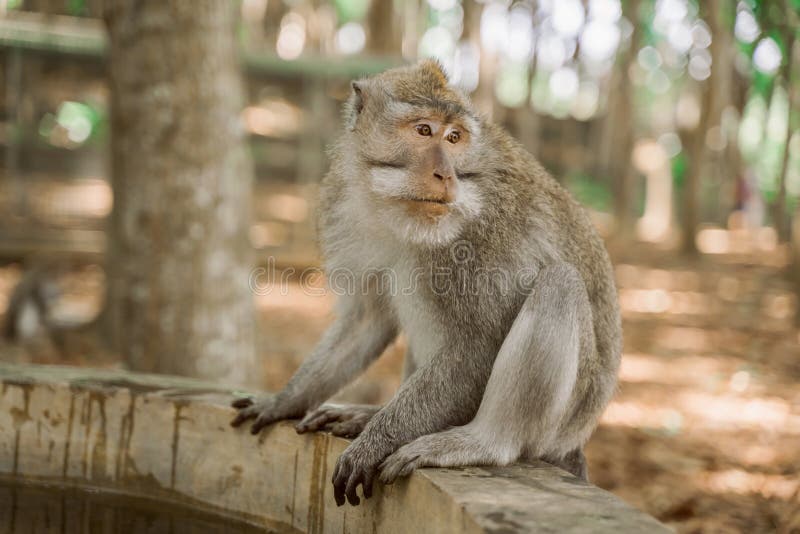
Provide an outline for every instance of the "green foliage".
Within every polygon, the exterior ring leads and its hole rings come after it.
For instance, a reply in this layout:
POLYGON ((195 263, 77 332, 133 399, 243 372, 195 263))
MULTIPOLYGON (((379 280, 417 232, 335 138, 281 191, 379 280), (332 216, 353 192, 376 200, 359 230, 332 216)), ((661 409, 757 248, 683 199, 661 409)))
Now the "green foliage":
POLYGON ((86 14, 88 10, 87 9, 86 0, 69 0, 68 3, 67 10, 70 15, 77 16, 86 14))
POLYGON ((685 182, 688 168, 688 159, 683 150, 670 160, 671 169, 671 173, 673 177, 673 182, 677 189, 682 189, 685 182))
POLYGON ((89 141, 98 137, 105 131, 107 121, 104 112, 99 106, 92 103, 68 101, 63 101, 55 114, 49 112, 43 116, 39 125, 39 134, 51 144, 68 148, 74 148, 82 145, 89 141), (52 135, 57 131, 61 134, 56 136, 52 135))
POLYGON ((771 93, 765 96, 756 92, 752 94, 744 108, 739 137, 739 145, 743 158, 754 171, 758 179, 758 187, 767 202, 772 202, 776 197, 784 153, 787 147, 786 130, 789 104, 786 89, 780 85, 775 85, 771 93))
POLYGON ((778 176, 784 151, 783 144, 769 139, 764 143, 761 151, 762 155, 759 161, 753 163, 754 167, 758 170, 758 185, 761 192, 764 197, 769 203, 773 202, 776 197, 778 190, 778 176))
POLYGON ((766 28, 765 36, 772 38, 777 44, 780 49, 782 57, 782 64, 788 64, 789 53, 786 41, 784 37, 785 34, 777 28, 766 28))
MULTIPOLYGON (((652 22, 655 16, 655 3, 645 2, 639 5, 638 20, 632 23, 639 25, 641 33, 641 46, 656 45, 660 38, 653 25, 652 22)), ((634 54, 639 51, 633 51, 634 54)))
POLYGON ((755 69, 753 69, 752 85, 751 86, 753 91, 757 94, 765 98, 769 98, 773 90, 774 86, 775 77, 772 75, 764 73, 755 69))
MULTIPOLYGON (((351 21, 356 21, 361 20, 365 17, 369 7, 370 0, 334 0, 334 4, 336 11, 339 23, 345 23, 351 21)), ((382 1, 389 1, 387 0, 379 0, 382 1)))
POLYGON ((518 63, 508 63, 502 67, 497 77, 495 85, 496 94, 499 101, 504 105, 508 107, 519 107, 526 103, 529 92, 529 73, 526 65, 518 63))
POLYGON ((591 208, 597 211, 608 212, 612 211, 612 195, 607 185, 587 174, 581 172, 577 172, 570 175, 567 179, 567 186, 573 194, 582 204, 591 208))

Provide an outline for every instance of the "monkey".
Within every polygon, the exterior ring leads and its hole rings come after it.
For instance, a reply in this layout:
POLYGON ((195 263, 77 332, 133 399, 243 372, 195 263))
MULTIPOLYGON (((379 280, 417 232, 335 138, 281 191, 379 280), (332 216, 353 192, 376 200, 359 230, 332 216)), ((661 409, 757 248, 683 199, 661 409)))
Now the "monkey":
POLYGON ((319 239, 331 287, 343 271, 361 282, 337 293, 334 322, 280 394, 259 400, 244 398, 232 402, 239 411, 231 424, 236 427, 253 418, 252 434, 278 420, 298 418, 297 432, 328 430, 337 435, 355 438, 337 460, 332 479, 336 504, 359 504, 358 485, 369 499, 376 479, 387 485, 424 466, 507 465, 517 461, 543 459, 587 481, 584 446, 616 388, 622 336, 620 315, 610 259, 584 208, 510 135, 477 112, 464 93, 450 84, 439 62, 428 60, 355 81, 344 109, 342 134, 330 149, 331 167, 321 183, 318 222, 319 239), (374 361, 402 331, 408 341, 403 382, 392 399, 382 407, 322 405, 374 361))

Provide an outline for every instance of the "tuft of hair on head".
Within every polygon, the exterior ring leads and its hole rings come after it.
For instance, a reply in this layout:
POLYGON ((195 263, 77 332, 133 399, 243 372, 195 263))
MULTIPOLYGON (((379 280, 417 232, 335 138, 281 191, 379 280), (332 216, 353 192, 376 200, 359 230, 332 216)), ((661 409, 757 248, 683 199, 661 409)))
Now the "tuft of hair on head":
POLYGON ((419 61, 418 67, 423 75, 431 78, 433 85, 437 85, 441 87, 446 87, 448 84, 448 78, 444 68, 437 59, 430 58, 419 61))

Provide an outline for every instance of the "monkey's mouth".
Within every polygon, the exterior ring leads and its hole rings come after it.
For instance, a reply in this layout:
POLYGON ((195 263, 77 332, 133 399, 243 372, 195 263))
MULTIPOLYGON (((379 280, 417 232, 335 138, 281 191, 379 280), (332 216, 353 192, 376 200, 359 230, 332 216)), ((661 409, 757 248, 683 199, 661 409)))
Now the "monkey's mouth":
POLYGON ((443 199, 438 198, 416 197, 408 197, 403 199, 407 210, 412 216, 421 216, 432 220, 436 220, 444 216, 450 212, 450 203, 443 199))
POLYGON ((435 204, 447 206, 448 202, 446 200, 442 199, 431 198, 413 197, 409 197, 402 200, 413 202, 419 202, 435 204))

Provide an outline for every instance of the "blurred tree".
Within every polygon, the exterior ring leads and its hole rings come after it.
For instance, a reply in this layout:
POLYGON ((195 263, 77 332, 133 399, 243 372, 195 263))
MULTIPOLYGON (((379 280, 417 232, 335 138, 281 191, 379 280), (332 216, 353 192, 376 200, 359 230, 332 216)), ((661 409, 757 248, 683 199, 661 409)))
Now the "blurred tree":
POLYGON ((67 7, 65 0, 27 0, 21 5, 26 9, 43 13, 54 14, 62 14, 63 10, 67 7))
POLYGON ((786 90, 788 98, 785 141, 778 177, 777 195, 773 204, 773 217, 779 240, 786 243, 790 237, 790 228, 788 219, 786 215, 787 195, 786 181, 789 169, 790 151, 790 143, 793 132, 799 129, 795 119, 798 103, 798 85, 800 81, 795 79, 798 60, 797 26, 799 17, 797 12, 800 8, 794 8, 791 4, 791 0, 786 0, 786 8, 785 15, 777 26, 780 31, 780 36, 784 46, 783 60, 778 73, 779 82, 786 90))
POLYGON ((631 160, 632 152, 635 140, 634 91, 629 75, 641 45, 644 24, 640 23, 640 0, 627 0, 622 6, 624 16, 633 22, 633 29, 629 46, 618 55, 609 93, 608 111, 603 126, 604 135, 599 174, 612 177, 615 221, 615 233, 623 242, 632 237, 633 223, 633 212, 632 201, 635 173, 631 160))
MULTIPOLYGON (((741 117, 744 102, 735 98, 740 82, 737 78, 735 65, 736 51, 733 32, 736 14, 735 3, 723 1, 710 4, 712 11, 708 14, 707 21, 712 39, 709 46, 712 62, 712 75, 708 80, 710 105, 708 123, 708 130, 702 133, 703 137, 705 158, 700 159, 703 174, 708 177, 715 190, 730 192, 734 190, 738 170, 736 159, 730 157, 727 147, 736 145, 736 137, 732 128, 726 127, 725 110, 736 111, 735 117, 741 117)), ((709 195, 708 190, 712 188, 708 185, 705 190, 700 189, 707 218, 710 213, 717 214, 717 220, 724 224, 729 212, 727 205, 723 216, 718 215, 725 201, 719 196, 709 195)))
MULTIPOLYGON (((785 209, 786 181, 790 171, 790 149, 793 135, 797 135, 800 130, 800 80, 797 75, 800 70, 800 42, 797 38, 800 24, 800 6, 796 2, 794 10, 789 11, 788 18, 789 22, 788 26, 790 35, 789 41, 790 45, 785 77, 788 93, 788 111, 786 139, 780 172, 780 185, 779 194, 782 198, 782 210, 785 209)), ((790 266, 790 271, 795 287, 796 294, 800 301, 800 198, 795 198, 795 207, 790 226, 787 228, 784 220, 783 211, 779 213, 780 220, 778 224, 779 236, 789 239, 792 259, 790 266)), ((796 324, 800 327, 800 305, 796 311, 796 324)))
POLYGON ((104 324, 113 348, 124 356, 132 369, 203 377, 238 383, 255 381, 253 296, 248 286, 251 252, 248 242, 252 173, 238 116, 242 106, 243 91, 234 32, 238 3, 213 0, 186 1, 107 0, 105 17, 110 39, 109 61, 112 102, 112 177, 114 207, 109 230, 108 287, 104 324))
POLYGON ((729 56, 731 49, 729 34, 730 30, 725 23, 725 0, 709 0, 699 5, 699 14, 706 22, 713 36, 710 46, 710 51, 712 68, 709 76, 706 80, 699 82, 700 102, 700 116, 696 127, 690 132, 684 132, 684 145, 688 147, 688 167, 683 185, 681 250, 687 255, 696 255, 698 251, 695 240, 697 233, 698 225, 702 220, 700 206, 704 165, 709 155, 708 145, 709 135, 721 135, 722 113, 730 98, 732 60, 729 56))
MULTIPOLYGON (((529 66, 528 86, 524 103, 515 113, 510 113, 506 118, 512 132, 531 153, 536 154, 539 150, 541 130, 541 117, 532 105, 534 89, 538 67, 538 54, 532 53, 530 57, 529 66)), ((542 22, 541 17, 533 17, 532 22, 534 29, 532 43, 532 49, 536 52, 539 36, 542 32, 542 22)), ((465 20, 467 14, 465 9, 465 20)))
POLYGON ((281 0, 267 0, 265 14, 263 18, 264 29, 263 38, 265 43, 269 43, 273 48, 277 40, 283 16, 286 8, 281 0))
POLYGON ((385 0, 377 1, 373 0, 370 5, 367 15, 368 38, 367 43, 367 51, 372 54, 377 55, 396 55, 401 47, 400 43, 402 39, 398 32, 398 26, 396 22, 398 18, 395 13, 393 0, 385 0))

